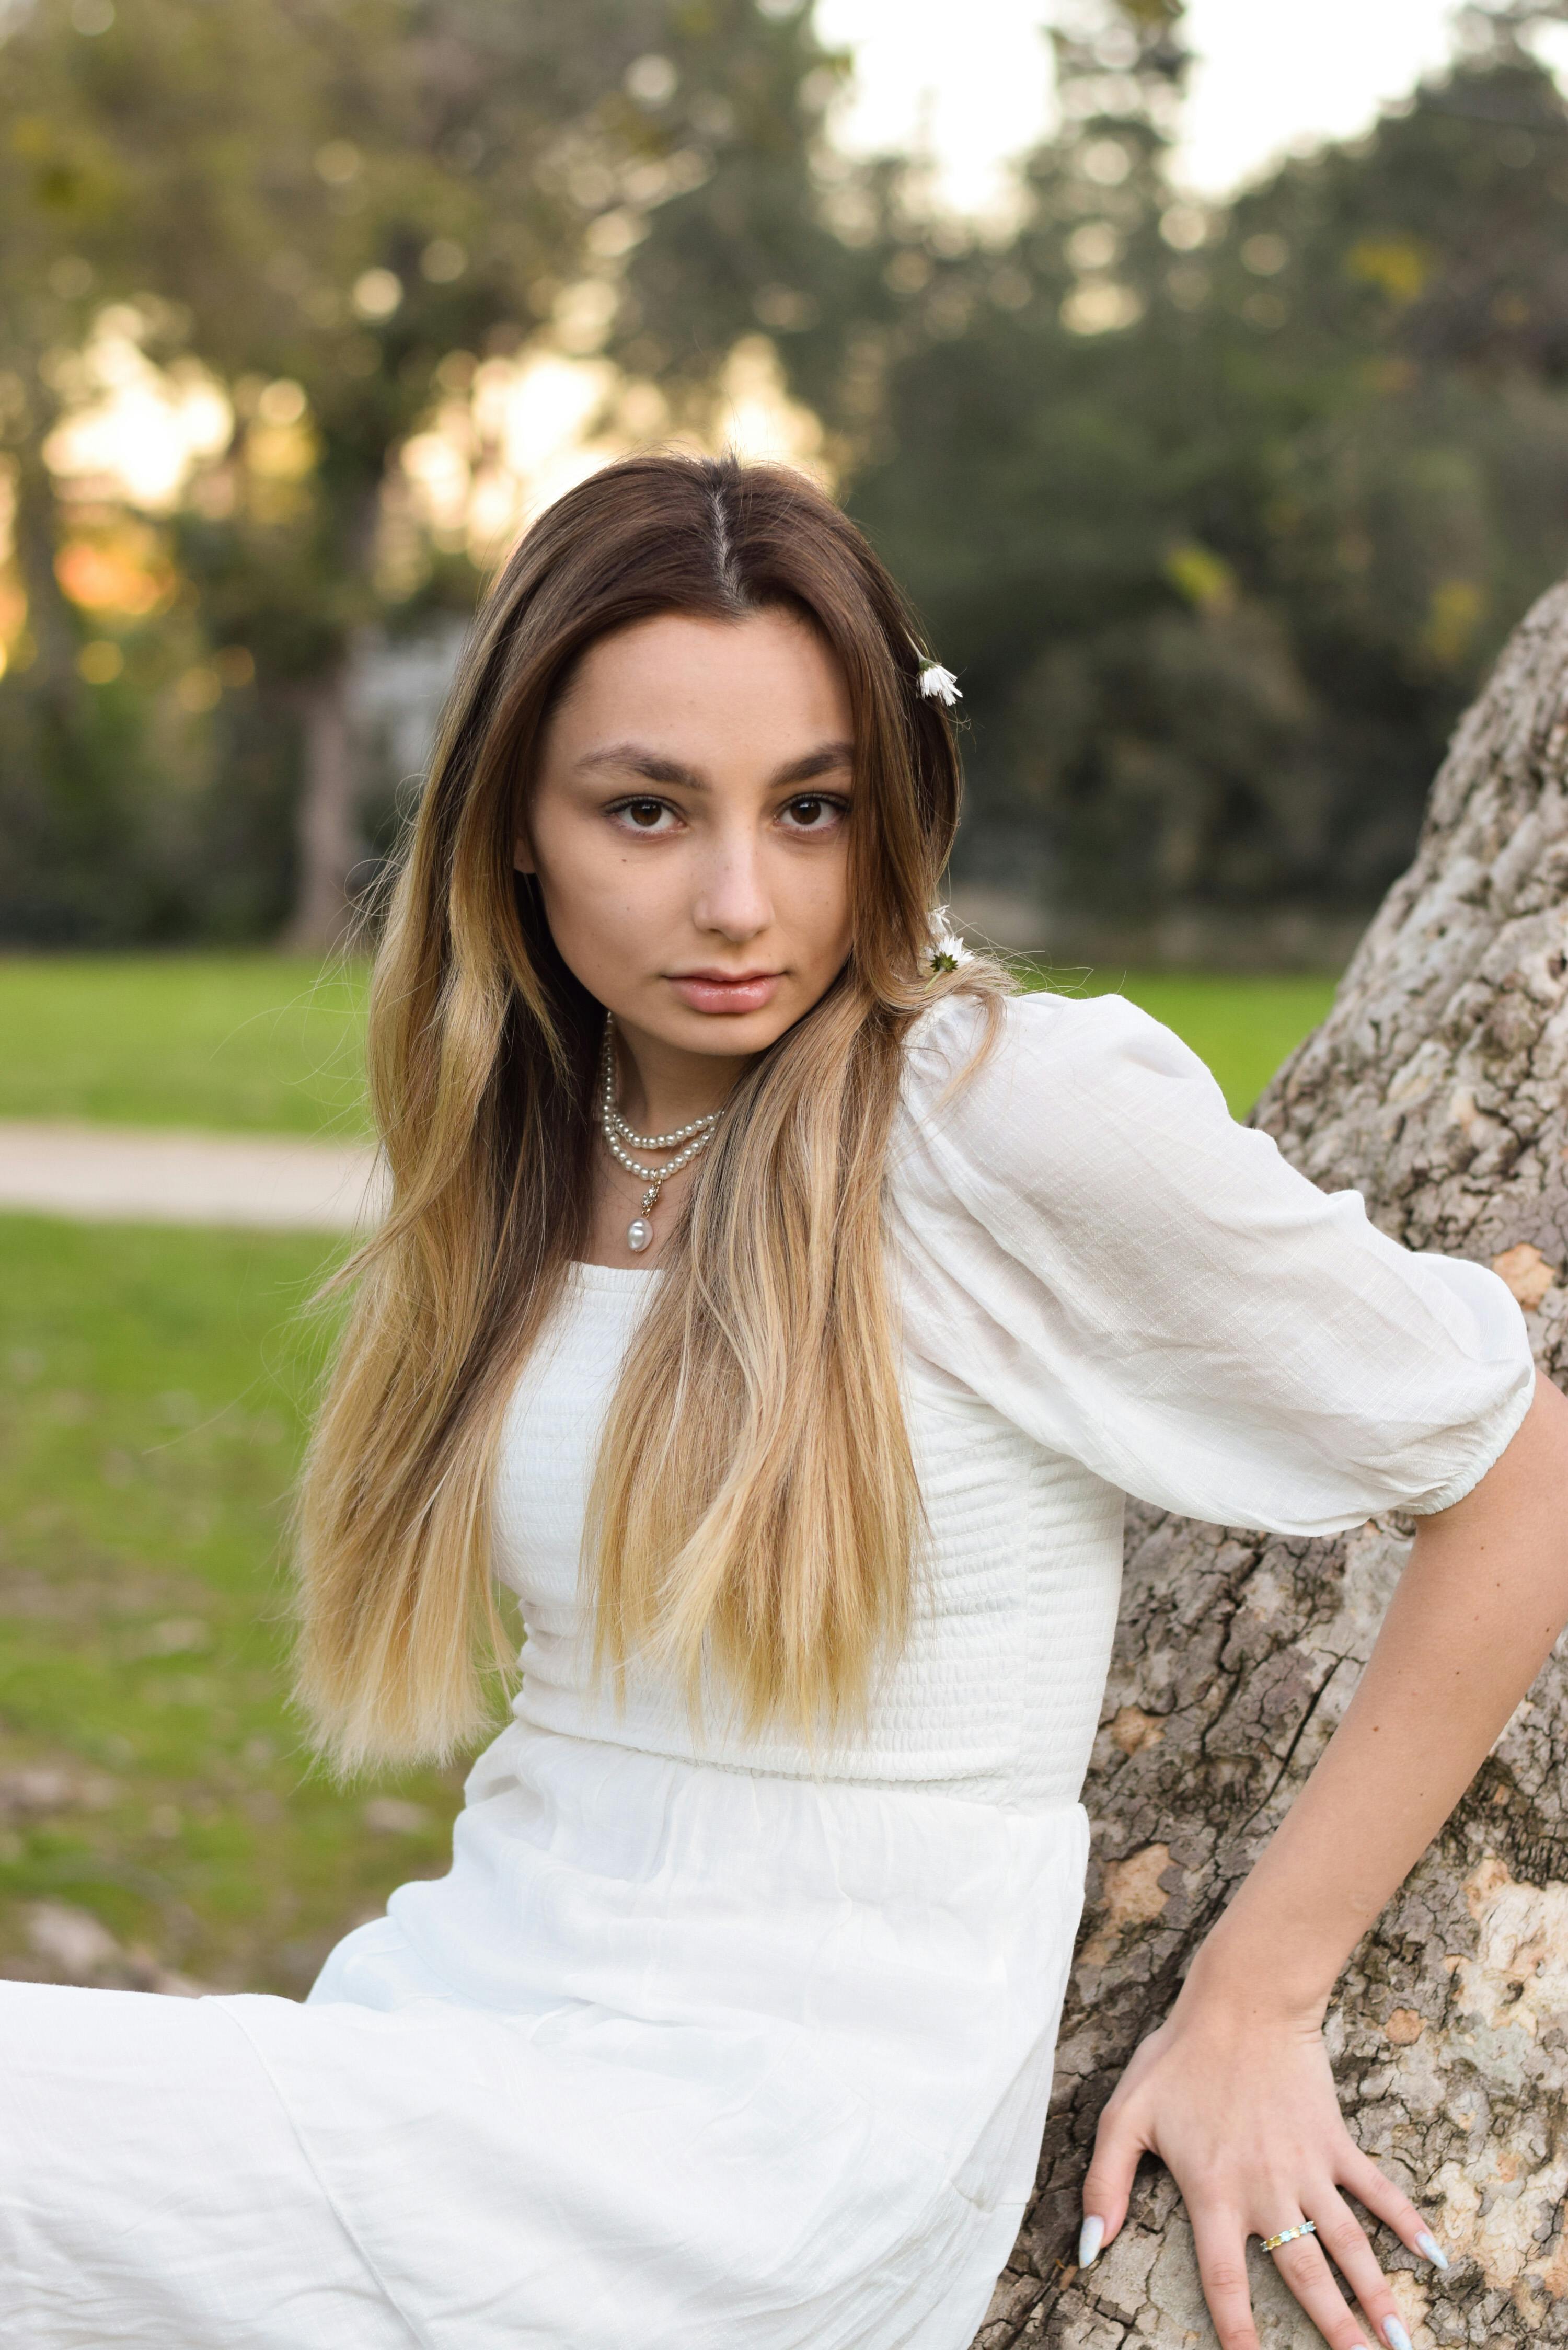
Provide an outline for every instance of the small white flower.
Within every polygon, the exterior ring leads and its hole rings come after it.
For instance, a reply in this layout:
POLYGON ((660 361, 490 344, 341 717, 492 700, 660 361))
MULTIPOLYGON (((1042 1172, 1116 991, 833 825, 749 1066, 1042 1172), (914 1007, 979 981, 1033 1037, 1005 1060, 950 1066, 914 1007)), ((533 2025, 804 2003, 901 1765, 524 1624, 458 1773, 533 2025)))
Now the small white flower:
POLYGON ((973 959, 971 951, 948 922, 948 907, 933 909, 929 918, 930 941, 926 959, 928 973, 932 978, 957 971, 973 959))
POLYGON ((919 673, 919 687, 921 696, 940 698, 948 707, 962 697, 953 673, 933 660, 924 663, 919 673))

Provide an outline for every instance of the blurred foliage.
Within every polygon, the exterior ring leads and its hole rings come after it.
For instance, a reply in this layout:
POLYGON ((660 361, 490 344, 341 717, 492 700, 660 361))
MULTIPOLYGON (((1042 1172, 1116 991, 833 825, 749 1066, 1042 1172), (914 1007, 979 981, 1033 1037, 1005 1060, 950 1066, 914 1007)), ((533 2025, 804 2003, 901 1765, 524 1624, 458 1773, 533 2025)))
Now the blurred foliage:
POLYGON ((0 109, 0 417, 16 485, 17 563, 28 616, 18 675, 0 689, 5 836, 0 840, 0 933, 36 940, 258 931, 276 924, 296 883, 286 829, 290 801, 339 789, 340 714, 356 631, 394 606, 405 626, 432 602, 471 603, 478 582, 468 563, 431 559, 390 586, 382 575, 382 497, 394 452, 486 355, 507 355, 546 328, 570 349, 603 341, 619 300, 618 342, 672 387, 708 380, 768 286, 850 274, 850 255, 811 210, 806 152, 833 72, 799 11, 735 0, 254 0, 242 9, 188 0, 36 0, 7 11, 0 109), (164 369, 199 363, 230 390, 234 434, 162 533, 175 592, 123 633, 121 669, 84 681, 77 657, 88 630, 57 576, 63 530, 43 451, 78 387, 72 357, 112 305, 131 307, 140 347, 164 369), (162 706, 207 645, 228 660, 239 690, 170 721, 162 706))
POLYGON ((1502 25, 1475 16, 1469 53, 1354 140, 1290 161, 1223 210, 1173 199, 1162 170, 1184 65, 1169 23, 1059 46, 1065 126, 1030 162, 1033 213, 1006 253, 936 257, 917 299, 927 314, 889 369, 882 443, 850 503, 916 593, 975 713, 965 871, 987 881, 1029 880, 1063 906, 1146 917, 1177 904, 1370 906, 1408 858, 1433 768, 1501 638, 1568 560, 1568 111, 1553 81, 1502 25))
POLYGON ((0 937, 55 943, 263 938, 308 902, 300 934, 321 931, 351 854, 385 845, 387 816, 355 816, 345 709, 356 647, 470 608, 482 579, 462 539, 410 515, 399 452, 434 425, 462 438, 476 370, 534 348, 606 357, 655 434, 703 423, 729 355, 760 332, 817 417, 850 505, 915 595, 943 659, 963 675, 972 790, 959 871, 1125 925, 1178 908, 1369 907, 1408 855, 1431 770, 1501 637, 1568 554, 1568 108, 1528 46, 1543 7, 1471 9, 1455 66, 1386 111, 1368 135, 1291 161, 1222 207, 1183 199, 1167 171, 1187 73, 1179 0, 1057 0, 1051 12, 1062 121, 1027 162, 1012 225, 984 229, 940 214, 919 156, 850 161, 824 129, 847 62, 821 46, 798 0, 7 0, 0 22, 0 465, 11 484, 16 579, 0 602, 13 667, 0 683, 0 937), (234 421, 167 511, 63 494, 44 452, 83 396, 84 353, 108 317, 171 383, 225 396, 234 421))

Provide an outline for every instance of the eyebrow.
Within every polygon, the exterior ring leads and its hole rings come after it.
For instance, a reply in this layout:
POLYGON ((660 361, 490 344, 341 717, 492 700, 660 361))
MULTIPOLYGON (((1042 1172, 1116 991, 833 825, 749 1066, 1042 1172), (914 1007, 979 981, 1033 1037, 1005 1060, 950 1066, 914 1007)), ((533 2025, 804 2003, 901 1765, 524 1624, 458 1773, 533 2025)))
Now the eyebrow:
MULTIPOLYGON (((701 792, 710 788, 709 779, 698 771, 636 743, 627 741, 585 755, 576 764, 579 768, 617 767, 632 771, 650 781, 682 785, 701 792)), ((806 782, 853 762, 853 744, 846 741, 828 742, 776 770, 769 780, 771 788, 806 782)))

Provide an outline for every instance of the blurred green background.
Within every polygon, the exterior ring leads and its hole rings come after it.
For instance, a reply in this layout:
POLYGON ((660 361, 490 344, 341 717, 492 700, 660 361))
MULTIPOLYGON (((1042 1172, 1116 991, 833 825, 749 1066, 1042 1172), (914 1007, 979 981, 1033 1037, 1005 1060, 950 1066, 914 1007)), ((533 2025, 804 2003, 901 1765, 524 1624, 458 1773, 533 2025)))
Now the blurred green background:
MULTIPOLYGON (((868 153, 838 135, 854 63, 801 0, 0 0, 0 1155, 16 1120, 362 1140, 363 965, 335 958, 418 790, 437 710, 475 600, 530 515, 585 469, 650 442, 780 453, 829 484, 911 591, 933 649, 960 676, 969 803, 950 885, 954 909, 1045 984, 1132 994, 1205 1055, 1239 1116, 1324 1009, 1358 931, 1411 853, 1432 771, 1503 637, 1568 560, 1568 110, 1548 59, 1568 5, 1458 8, 1450 59, 1384 103, 1364 130, 1277 158, 1223 199, 1183 184, 1178 161, 1193 68, 1182 0, 1039 0, 1056 102, 999 212, 981 220, 946 206, 920 145, 868 153)), ((308 1766, 286 1704, 288 1496, 331 1322, 307 1303, 341 1249, 325 1237, 0 1216, 0 1970, 87 1981, 303 1990, 332 1939, 406 1876, 442 1867, 457 1772, 336 1790, 308 1766)))

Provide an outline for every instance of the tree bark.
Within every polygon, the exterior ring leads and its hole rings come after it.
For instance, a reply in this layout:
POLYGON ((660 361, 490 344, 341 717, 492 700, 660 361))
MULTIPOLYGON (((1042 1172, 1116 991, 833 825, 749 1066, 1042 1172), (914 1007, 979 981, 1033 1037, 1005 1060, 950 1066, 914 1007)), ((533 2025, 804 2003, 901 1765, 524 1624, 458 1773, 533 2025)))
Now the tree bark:
MULTIPOLYGON (((1299 1540, 1194 1524, 1129 1503, 1127 1597, 1086 1800, 1095 1855, 1035 2196, 975 2350, 1050 2343, 1082 2350, 1193 2350, 1212 2340, 1184 2217, 1168 2173, 1146 2164, 1123 2234, 1086 2275, 1072 2267, 1081 2188, 1098 2113, 1133 2047, 1168 2008, 1193 1949, 1292 1799, 1345 1710, 1414 1530, 1396 1514, 1332 1540, 1299 1540)), ((1437 777, 1414 862, 1369 926, 1323 1026, 1284 1064, 1251 1117, 1324 1189, 1359 1188, 1376 1223, 1408 1246, 1470 1256, 1500 1269, 1525 1308, 1538 1363, 1563 1385, 1568 1358, 1568 582, 1539 601, 1511 640, 1437 777)), ((1375 2238, 1418 2345, 1568 2342, 1568 1659, 1552 1657, 1444 1832, 1351 1960, 1328 2020, 1329 2043, 1350 2129, 1428 2213, 1454 2266, 1439 2277, 1377 2228, 1375 2238)), ((1254 2300, 1265 2345, 1304 2348, 1320 2338, 1253 2245, 1254 2300)))
POLYGON ((359 774, 349 702, 350 660, 347 654, 297 691, 301 725, 301 785, 296 823, 297 879, 295 908, 286 943, 303 952, 328 953, 340 944, 352 919, 348 879, 362 851, 357 818, 359 774))

